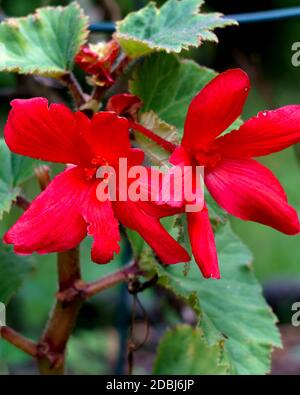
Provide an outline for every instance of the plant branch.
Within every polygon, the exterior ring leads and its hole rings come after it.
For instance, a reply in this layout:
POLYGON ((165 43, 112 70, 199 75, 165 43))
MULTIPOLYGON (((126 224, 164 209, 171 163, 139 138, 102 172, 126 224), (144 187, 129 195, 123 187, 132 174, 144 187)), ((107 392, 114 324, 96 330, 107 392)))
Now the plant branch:
POLYGON ((135 122, 130 122, 130 127, 135 130, 139 132, 159 145, 167 151, 171 153, 173 153, 177 146, 174 144, 164 139, 148 129, 141 125, 135 122))
POLYGON ((59 291, 62 291, 72 286, 77 281, 81 278, 81 275, 79 261, 79 248, 75 248, 68 251, 62 252, 58 254, 58 271, 59 287, 59 291))
POLYGON ((38 359, 39 369, 42 374, 63 374, 64 370, 64 354, 66 345, 75 324, 78 313, 84 300, 88 299, 101 292, 122 282, 128 282, 134 279, 136 275, 142 274, 136 262, 128 265, 123 268, 100 279, 86 284, 80 279, 80 271, 78 263, 78 251, 76 249, 58 254, 59 291, 57 295, 57 300, 48 323, 38 344, 35 343, 7 326, 0 328, 0 333, 3 339, 4 339, 31 356, 38 359))
POLYGON ((28 209, 31 203, 31 202, 24 197, 20 195, 18 196, 17 196, 15 201, 15 205, 21 208, 25 211, 28 209))
POLYGON ((97 84, 94 88, 90 97, 81 107, 81 111, 83 111, 88 117, 92 118, 93 115, 99 110, 100 104, 101 101, 107 89, 107 87, 103 86, 97 86, 97 84))
MULTIPOLYGON (((67 342, 71 334, 83 301, 83 299, 75 298, 67 303, 60 300, 57 300, 47 325, 41 338, 39 344, 40 353, 38 357, 38 363, 41 374, 64 374, 64 355, 67 342)), ((58 266, 59 288, 59 292, 63 292, 67 289, 72 288, 76 282, 80 281, 79 248, 74 249, 58 254, 58 266)))
POLYGON ((75 76, 72 72, 62 75, 61 79, 68 88, 78 108, 79 108, 86 103, 86 98, 84 92, 83 92, 81 87, 75 76))
POLYGON ((89 298, 100 292, 117 284, 122 282, 127 281, 133 276, 141 272, 135 263, 130 265, 129 265, 122 269, 93 282, 87 284, 85 288, 84 287, 84 292, 85 298, 89 298))
POLYGON ((16 347, 33 357, 36 357, 38 353, 38 349, 37 344, 30 340, 25 337, 11 328, 7 326, 2 326, 4 327, 0 327, 0 336, 8 342, 12 344, 16 347))
POLYGON ((120 283, 130 281, 135 275, 142 274, 136 263, 134 263, 126 266, 120 270, 107 275, 93 282, 85 283, 80 280, 76 281, 70 288, 63 290, 57 293, 57 299, 63 303, 68 303, 75 299, 81 299, 85 300, 90 298, 99 293, 120 283))
MULTIPOLYGON (((50 174, 50 167, 46 165, 42 165, 34 169, 41 191, 45 190, 51 181, 50 174)), ((15 201, 15 205, 19 207, 25 211, 30 207, 31 202, 23 196, 22 195, 18 195, 15 201)))
POLYGON ((109 87, 96 85, 94 88, 91 96, 91 100, 93 100, 97 104, 99 108, 99 104, 102 99, 108 88, 109 87))
POLYGON ((50 172, 51 170, 49 166, 45 165, 41 165, 41 166, 36 167, 34 171, 41 190, 42 191, 44 191, 50 183, 51 181, 50 172))

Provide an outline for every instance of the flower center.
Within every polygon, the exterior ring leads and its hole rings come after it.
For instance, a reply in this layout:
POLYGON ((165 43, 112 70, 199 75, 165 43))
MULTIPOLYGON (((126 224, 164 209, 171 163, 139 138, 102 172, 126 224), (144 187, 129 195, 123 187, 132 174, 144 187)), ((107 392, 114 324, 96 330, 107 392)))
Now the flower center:
POLYGON ((100 42, 96 44, 89 44, 89 47, 92 52, 96 53, 99 59, 100 60, 104 59, 107 54, 108 50, 107 47, 107 43, 103 42, 100 42))
POLYGON ((87 180, 90 180, 96 177, 97 170, 102 166, 106 166, 110 165, 108 163, 103 157, 98 156, 94 158, 93 158, 90 166, 84 169, 87 180))
POLYGON ((220 161, 222 157, 219 151, 214 143, 211 143, 207 148, 202 150, 198 150, 196 154, 195 155, 196 162, 201 166, 209 167, 211 168, 216 166, 220 161))

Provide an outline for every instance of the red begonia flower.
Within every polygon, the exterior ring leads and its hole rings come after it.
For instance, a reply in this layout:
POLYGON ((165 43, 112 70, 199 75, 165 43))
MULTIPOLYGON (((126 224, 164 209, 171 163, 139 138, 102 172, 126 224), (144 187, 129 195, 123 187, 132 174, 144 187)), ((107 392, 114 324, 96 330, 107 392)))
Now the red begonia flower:
MULTIPOLYGON (((244 220, 255 221, 269 226, 289 235, 300 233, 300 228, 298 216, 294 208, 289 205, 284 190, 272 172, 251 158, 276 152, 300 141, 300 105, 291 105, 272 111, 263 112, 247 121, 237 130, 219 137, 240 115, 249 92, 250 84, 247 74, 239 69, 233 69, 220 74, 209 83, 191 102, 186 118, 182 143, 174 152, 170 158, 170 162, 177 165, 196 165, 205 167, 205 183, 210 193, 220 206, 229 213, 244 220)), ((214 238, 206 207, 201 213, 188 213, 187 218, 192 251, 196 261, 205 277, 220 278, 214 238)))
POLYGON ((136 96, 131 94, 125 93, 117 94, 110 97, 107 103, 106 107, 107 111, 112 111, 116 112, 119 116, 125 116, 128 118, 135 120, 137 119, 137 114, 142 106, 142 101, 136 96))
POLYGON ((129 122, 112 112, 102 112, 95 115, 91 120, 81 112, 74 113, 62 104, 52 104, 49 108, 47 99, 41 98, 24 100, 13 100, 4 134, 6 143, 13 152, 43 160, 70 164, 65 171, 56 176, 47 188, 39 195, 11 229, 4 235, 4 242, 14 245, 15 252, 26 254, 36 252, 41 253, 60 252, 73 248, 80 243, 87 234, 93 236, 92 259, 98 263, 105 263, 112 259, 115 252, 119 252, 119 244, 120 238, 118 221, 136 231, 145 239, 163 262, 169 264, 188 261, 189 257, 185 250, 172 238, 159 222, 159 217, 165 216, 165 211, 160 215, 158 206, 153 214, 149 211, 148 202, 118 201, 98 201, 95 189, 106 180, 96 178, 96 171, 101 164, 116 166, 120 158, 127 158, 129 166, 143 163, 144 154, 140 149, 131 149, 129 137, 129 122))
POLYGON ((114 40, 107 42, 101 42, 97 44, 91 44, 82 46, 79 53, 75 56, 75 61, 81 69, 95 77, 93 81, 98 83, 102 85, 109 86, 113 84, 115 80, 113 73, 112 67, 118 56, 120 52, 120 45, 114 40))

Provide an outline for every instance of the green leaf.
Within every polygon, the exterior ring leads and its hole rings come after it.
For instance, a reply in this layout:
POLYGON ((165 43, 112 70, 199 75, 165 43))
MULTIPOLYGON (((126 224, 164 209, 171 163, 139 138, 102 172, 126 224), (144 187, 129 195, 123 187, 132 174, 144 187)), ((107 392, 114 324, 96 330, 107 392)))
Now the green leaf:
POLYGON ((19 189, 17 188, 12 188, 10 187, 5 183, 1 180, 0 181, 0 221, 3 217, 3 215, 6 211, 7 213, 10 211, 12 203, 15 200, 19 193, 19 189))
MULTIPOLYGON (((146 113, 142 113, 139 120, 142 125, 167 141, 174 143, 178 143, 177 129, 173 126, 172 126, 161 120, 159 118, 152 110, 146 113)), ((154 142, 150 139, 140 133, 136 132, 135 137, 136 141, 141 149, 145 152, 146 156, 150 159, 153 164, 160 166, 167 163, 170 155, 170 153, 166 151, 160 146, 154 142)))
MULTIPOLYGON (((275 325, 275 318, 262 296, 261 288, 254 276, 251 265, 252 257, 248 250, 232 232, 224 214, 212 201, 209 205, 211 214, 216 225, 216 238, 222 277, 221 281, 207 280, 202 278, 195 262, 191 262, 190 269, 187 275, 183 265, 162 266, 154 260, 151 253, 139 239, 138 249, 134 249, 138 258, 145 257, 141 261, 142 268, 151 275, 158 274, 159 278, 159 283, 172 291, 179 297, 183 299, 197 312, 199 319, 199 324, 203 330, 206 338, 212 344, 221 339, 225 340, 225 351, 232 365, 232 372, 239 374, 264 374, 270 370, 270 354, 273 347, 281 345, 279 333, 275 325)), ((150 111, 154 111, 160 119, 182 130, 190 101, 217 73, 201 67, 191 61, 181 61, 174 55, 161 54, 152 55, 142 61, 135 69, 131 86, 131 92, 139 96, 143 101, 142 115, 150 111)), ((241 121, 237 120, 225 133, 239 126, 241 121)), ((138 238, 135 234, 134 244, 138 238)))
POLYGON ((29 179, 34 175, 34 167, 37 167, 40 162, 31 158, 11 153, 11 162, 13 178, 13 186, 17 186, 23 183, 29 179))
POLYGON ((232 372, 238 374, 266 374, 270 369, 270 354, 273 348, 281 346, 280 336, 275 324, 275 317, 266 303, 262 295, 261 287, 255 278, 251 264, 252 257, 249 251, 232 231, 228 223, 220 228, 216 234, 216 240, 221 272, 221 280, 203 279, 195 262, 192 261, 188 274, 184 273, 183 265, 175 265, 163 266, 154 260, 150 252, 144 249, 140 263, 143 270, 151 276, 155 274, 159 275, 159 284, 170 290, 178 297, 182 299, 194 309, 199 318, 199 325, 203 331, 206 339, 212 345, 219 341, 224 339, 224 350, 231 364, 232 372))
MULTIPOLYGON (((180 136, 182 136, 185 119, 191 101, 203 88, 208 83, 219 74, 213 70, 200 66, 192 60, 181 60, 175 55, 161 54, 154 54, 144 59, 134 68, 132 79, 130 83, 130 91, 139 97, 143 102, 142 113, 153 111, 163 121, 176 127, 180 136)), ((224 133, 224 134, 240 127, 243 122, 239 117, 224 133)))
POLYGON ((73 59, 86 39, 87 35, 87 20, 77 3, 72 3, 66 7, 49 7, 38 9, 35 14, 19 18, 9 18, 0 24, 0 71, 7 71, 16 72, 24 74, 38 74, 43 76, 58 77, 65 74, 72 69, 73 63, 73 59))
POLYGON ((4 140, 0 138, 0 156, 1 160, 0 165, 0 219, 2 219, 4 212, 9 212, 11 208, 12 203, 16 198, 20 192, 20 184, 30 178, 33 174, 33 170, 35 161, 31 158, 27 158, 11 153, 4 140))
POLYGON ((130 84, 130 91, 139 97, 143 102, 142 112, 154 111, 160 119, 176 127, 181 134, 189 104, 194 96, 213 78, 218 74, 214 71, 204 67, 201 67, 192 60, 186 60, 182 61, 175 55, 161 54, 154 54, 144 59, 135 69, 133 73, 133 78, 130 84))
POLYGON ((158 351, 154 366, 154 374, 177 375, 217 375, 228 374, 231 365, 226 360, 224 353, 224 342, 221 340, 215 344, 209 345, 206 340, 201 329, 192 327, 187 325, 179 325, 175 328, 167 331, 164 335, 159 344, 158 351))
POLYGON ((115 37, 119 42, 126 53, 132 57, 137 57, 145 55, 155 51, 162 51, 179 53, 184 49, 191 47, 197 47, 201 45, 203 41, 209 41, 218 42, 217 36, 213 32, 214 29, 223 27, 237 23, 232 20, 222 18, 222 14, 216 13, 212 13, 204 14, 199 12, 200 8, 204 2, 203 0, 167 0, 159 10, 154 2, 150 2, 142 9, 136 12, 131 13, 123 20, 117 23, 117 30, 115 37))
POLYGON ((1 242, 0 247, 0 302, 7 303, 20 286, 25 278, 32 270, 32 258, 16 255, 13 251, 12 247, 5 245, 4 246, 1 242))
POLYGON ((9 212, 11 207, 12 201, 16 198, 19 193, 19 189, 14 186, 12 168, 11 153, 6 145, 5 141, 2 139, 0 139, 0 156, 1 160, 0 167, 0 219, 2 219, 4 212, 9 212))

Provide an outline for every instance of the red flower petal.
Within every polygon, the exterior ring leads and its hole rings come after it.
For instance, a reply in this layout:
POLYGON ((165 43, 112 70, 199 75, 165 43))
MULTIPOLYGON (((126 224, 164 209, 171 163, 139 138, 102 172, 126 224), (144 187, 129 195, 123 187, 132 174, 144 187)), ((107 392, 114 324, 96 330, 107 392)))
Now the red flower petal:
POLYGON ((209 278, 220 279, 220 274, 218 264, 218 260, 216 247, 214 238, 214 234, 210 222, 207 208, 205 207, 202 211, 198 212, 187 213, 188 227, 189 236, 193 254, 196 262, 205 278, 209 278))
POLYGON ((91 152, 89 147, 85 142, 81 135, 86 131, 82 129, 82 117, 86 118, 83 114, 80 118, 75 115, 65 106, 61 104, 52 104, 49 108, 47 99, 41 98, 23 100, 18 99, 11 102, 12 107, 5 127, 4 136, 7 144, 12 151, 22 155, 54 162, 80 164, 87 164, 91 158, 91 152))
MULTIPOLYGON (((184 201, 177 199, 175 200, 173 185, 171 185, 167 190, 167 182, 165 181, 166 173, 156 169, 144 167, 146 173, 138 175, 136 179, 128 178, 128 188, 134 182, 138 181, 140 197, 140 199, 143 203, 142 210, 151 216, 158 218, 161 218, 175 215, 184 212, 184 201), (162 188, 166 188, 166 195, 163 195, 162 188), (163 199, 164 196, 167 199, 163 199)), ((178 187, 182 187, 181 183, 178 187)), ((126 193, 123 189, 123 194, 126 193)))
POLYGON ((109 79, 110 77, 111 68, 119 54, 120 50, 120 47, 116 40, 112 40, 106 43, 99 43, 95 45, 86 45, 82 46, 79 52, 75 57, 75 61, 79 66, 81 68, 88 73, 101 76, 102 77, 106 75, 109 79))
POLYGON ((300 105, 290 105, 271 111, 260 112, 257 117, 254 117, 245 122, 239 129, 228 134, 218 139, 217 142, 224 155, 231 157, 252 157, 265 155, 282 150, 296 143, 300 142, 300 105))
POLYGON ((93 236, 94 240, 91 255, 93 261, 100 264, 108 263, 113 257, 114 253, 119 253, 120 247, 118 243, 120 240, 119 226, 118 222, 114 216, 112 205, 110 201, 100 202, 96 196, 96 188, 94 188, 90 191, 89 195, 85 201, 82 211, 83 216, 88 225, 88 235, 93 236))
POLYGON ((214 198, 227 212, 244 220, 249 220, 261 223, 272 227, 284 233, 292 235, 300 232, 299 220, 295 209, 288 204, 284 190, 272 172, 254 160, 250 159, 224 159, 216 168, 209 171, 206 175, 205 182, 211 194, 214 198))
MULTIPOLYGON (((179 145, 171 155, 168 161, 176 167, 180 167, 182 169, 181 186, 180 183, 180 179, 175 179, 177 182, 177 188, 180 187, 182 188, 182 197, 184 198, 184 190, 185 186, 184 179, 184 167, 187 166, 191 166, 191 159, 187 151, 180 145, 179 145)), ((167 203, 171 206, 175 207, 177 206, 178 208, 184 205, 184 199, 183 199, 181 203, 179 202, 174 202, 170 201, 167 203)), ((170 183, 167 183, 163 180, 162 191, 164 187, 168 187, 170 183)), ((174 168, 171 168, 168 173, 174 171, 174 168)), ((174 189, 174 191, 176 190, 178 189, 174 189)))
MULTIPOLYGON (((97 54, 90 49, 88 45, 83 45, 85 46, 82 46, 78 54, 76 55, 75 60, 76 64, 83 70, 90 73, 98 73, 99 71, 98 58, 97 54)), ((100 72, 102 71, 101 64, 100 67, 100 72)))
POLYGON ((129 167, 142 164, 144 160, 144 151, 138 148, 132 148, 129 153, 127 160, 128 167, 129 167))
POLYGON ((95 155, 106 160, 110 165, 114 165, 120 157, 126 158, 130 153, 129 126, 127 119, 119 117, 115 112, 102 112, 95 114, 91 121, 91 126, 89 131, 86 136, 88 141, 92 147, 95 155))
POLYGON ((230 126, 238 117, 241 113, 250 88, 250 83, 247 74, 239 69, 232 69, 220 74, 204 87, 196 97, 192 101, 188 110, 182 144, 186 148, 195 151, 202 148, 207 143, 211 141, 230 126))
POLYGON ((158 204, 164 204, 177 209, 182 212, 185 211, 199 211, 203 209, 204 205, 204 193, 203 174, 197 174, 195 167, 185 167, 178 165, 170 168, 167 173, 164 174, 161 187, 158 195, 159 199, 157 200, 158 204))
POLYGON ((186 166, 190 166, 191 165, 191 161, 190 157, 183 147, 181 146, 183 145, 179 145, 174 151, 171 155, 168 161, 174 165, 186 166))
POLYGON ((77 167, 73 167, 56 176, 44 192, 39 195, 11 229, 5 234, 4 239, 5 243, 14 245, 15 252, 24 254, 36 252, 40 253, 61 252, 72 248, 79 244, 86 235, 86 223, 82 217, 80 212, 81 204, 86 198, 91 186, 86 181, 81 170, 77 167))
POLYGON ((127 115, 131 116, 131 118, 135 119, 138 111, 141 108, 142 104, 141 100, 136 96, 131 94, 127 94, 126 93, 122 94, 118 94, 114 95, 108 100, 106 108, 109 111, 113 111, 117 113, 119 115, 127 115))
POLYGON ((148 205, 147 202, 135 202, 128 201, 124 202, 114 202, 113 204, 115 215, 123 225, 138 232, 151 247, 162 261, 164 264, 173 264, 181 262, 186 262, 190 260, 190 258, 186 251, 173 239, 160 223, 156 217, 152 216, 143 209, 144 204, 148 205))

